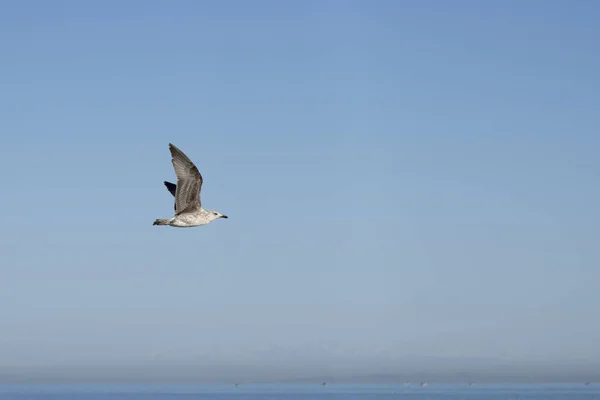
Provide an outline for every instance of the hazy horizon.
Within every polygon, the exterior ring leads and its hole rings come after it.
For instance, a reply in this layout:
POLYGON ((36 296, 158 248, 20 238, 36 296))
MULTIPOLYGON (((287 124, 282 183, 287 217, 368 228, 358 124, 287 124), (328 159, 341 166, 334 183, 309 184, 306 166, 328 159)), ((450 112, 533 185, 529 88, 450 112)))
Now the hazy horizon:
POLYGON ((392 383, 428 381, 442 383, 547 383, 600 381, 600 362, 585 360, 507 360, 496 358, 457 358, 406 356, 393 359, 377 357, 359 357, 352 361, 343 357, 336 359, 329 355, 320 360, 299 362, 290 357, 285 361, 272 360, 268 361, 224 362, 209 358, 198 357, 178 361, 158 359, 144 363, 51 365, 35 365, 16 367, 0 366, 0 383, 275 383, 309 383, 313 382, 344 383, 392 383))

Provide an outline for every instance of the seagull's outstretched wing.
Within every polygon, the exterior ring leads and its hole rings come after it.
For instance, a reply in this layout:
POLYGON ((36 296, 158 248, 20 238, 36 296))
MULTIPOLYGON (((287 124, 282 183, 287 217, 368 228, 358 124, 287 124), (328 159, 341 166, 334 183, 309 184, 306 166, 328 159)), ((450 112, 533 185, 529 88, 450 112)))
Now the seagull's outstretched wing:
POLYGON ((203 181, 202 176, 192 161, 180 150, 175 146, 169 143, 169 147, 172 157, 172 163, 177 177, 177 181, 175 193, 175 214, 179 215, 183 213, 188 213, 196 211, 201 207, 200 193, 203 181))

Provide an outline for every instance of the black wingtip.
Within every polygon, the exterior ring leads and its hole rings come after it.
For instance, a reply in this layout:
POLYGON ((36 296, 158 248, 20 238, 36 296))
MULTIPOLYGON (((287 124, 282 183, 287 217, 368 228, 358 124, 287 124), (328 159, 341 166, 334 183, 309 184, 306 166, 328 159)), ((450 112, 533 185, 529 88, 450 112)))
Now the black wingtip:
POLYGON ((176 184, 170 183, 172 182, 164 181, 164 184, 170 193, 174 196, 175 196, 176 192, 176 184))

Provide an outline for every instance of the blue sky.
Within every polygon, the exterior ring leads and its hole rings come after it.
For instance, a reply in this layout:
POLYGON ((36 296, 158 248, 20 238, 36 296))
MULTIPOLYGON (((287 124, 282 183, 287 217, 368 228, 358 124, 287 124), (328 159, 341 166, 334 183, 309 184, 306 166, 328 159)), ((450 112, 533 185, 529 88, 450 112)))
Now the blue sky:
POLYGON ((599 360, 600 319, 593 317, 600 304, 598 261, 600 144, 600 52, 600 5, 591 1, 508 1, 482 4, 476 1, 227 1, 219 2, 182 1, 3 2, 0 17, 0 150, 2 223, 0 229, 0 364, 5 365, 141 363, 161 357, 175 362, 205 355, 219 361, 261 360, 265 353, 284 351, 286 363, 298 362, 310 350, 321 363, 332 354, 390 357, 409 355, 561 360, 586 357, 599 360), (151 226, 154 219, 172 216, 172 199, 161 182, 175 179, 167 146, 170 142, 183 149, 204 174, 203 204, 231 217, 201 228, 179 229, 151 226))

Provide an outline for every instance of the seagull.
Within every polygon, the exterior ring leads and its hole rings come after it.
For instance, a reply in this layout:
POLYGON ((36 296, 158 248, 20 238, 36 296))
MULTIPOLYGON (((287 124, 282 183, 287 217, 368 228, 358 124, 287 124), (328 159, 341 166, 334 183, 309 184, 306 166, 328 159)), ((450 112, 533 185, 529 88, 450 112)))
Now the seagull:
POLYGON ((202 207, 200 195, 203 179, 199 171, 192 161, 179 149, 169 142, 169 147, 172 157, 172 162, 177 178, 177 184, 175 184, 165 181, 165 185, 175 198, 175 212, 173 218, 163 219, 156 219, 152 225, 168 225, 174 227, 192 227, 206 225, 219 218, 228 218, 227 216, 213 210, 206 210, 202 207))

